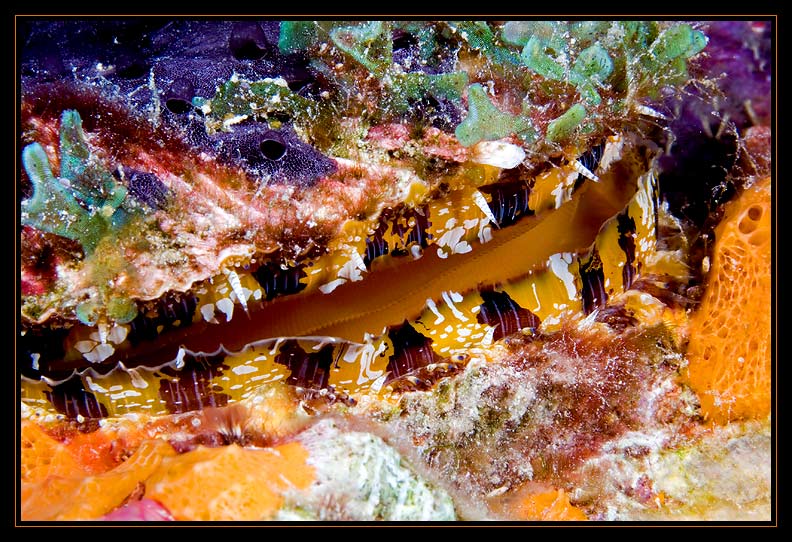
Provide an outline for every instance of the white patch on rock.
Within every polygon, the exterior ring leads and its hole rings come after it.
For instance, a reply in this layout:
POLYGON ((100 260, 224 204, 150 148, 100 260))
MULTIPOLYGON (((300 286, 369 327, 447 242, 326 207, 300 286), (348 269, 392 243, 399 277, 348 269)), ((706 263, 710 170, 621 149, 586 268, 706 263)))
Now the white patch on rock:
POLYGON ((31 366, 34 370, 38 370, 39 368, 39 364, 40 354, 38 353, 32 353, 31 356, 31 366))
POLYGON ((320 291, 325 294, 329 294, 339 286, 349 281, 352 282, 363 280, 363 275, 367 270, 362 257, 356 250, 352 250, 347 254, 350 256, 338 272, 337 278, 325 284, 319 286, 320 291))
POLYGON ((108 393, 108 390, 104 388, 98 384, 94 382, 90 375, 86 375, 85 378, 87 384, 90 390, 101 393, 108 393))
POLYGON ((375 345, 367 334, 365 344, 350 344, 347 349, 342 359, 348 363, 358 363, 360 368, 356 384, 359 385, 374 381, 384 376, 384 371, 378 370, 372 370, 372 365, 378 356, 384 352, 387 346, 383 340, 375 345))
POLYGON ((601 171, 605 171, 610 168, 611 164, 621 159, 623 147, 624 147, 624 139, 620 136, 614 136, 609 138, 604 148, 602 157, 600 161, 599 168, 601 171))
POLYGON ((343 279, 335 279, 327 283, 319 286, 319 290, 324 294, 328 294, 335 290, 339 286, 345 283, 347 281, 343 279))
POLYGON ((107 339, 111 342, 115 344, 120 344, 126 339, 129 330, 127 326, 121 325, 114 325, 110 330, 107 335, 107 339))
POLYGON ((91 340, 82 340, 75 343, 74 348, 80 352, 84 354, 92 350, 96 344, 96 342, 91 340))
POLYGON ((309 491, 288 491, 286 503, 276 519, 293 519, 326 520, 339 519, 332 514, 340 514, 345 519, 360 521, 375 518, 387 521, 452 521, 456 519, 453 502, 447 493, 430 485, 413 472, 394 449, 377 436, 360 432, 342 432, 331 419, 318 423, 301 435, 300 439, 309 453, 308 463, 315 469, 316 479, 309 491), (327 502, 338 503, 333 508, 328 507, 327 502))
POLYGON ((110 357, 114 352, 114 346, 105 343, 96 345, 91 351, 83 353, 83 357, 90 362, 94 363, 98 363, 103 361, 110 357))
POLYGON ((184 362, 184 358, 186 354, 186 352, 183 348, 179 348, 179 349, 175 358, 175 367, 176 369, 180 369, 184 367, 185 363, 184 362))
POLYGON ((498 229, 498 222, 495 218, 495 214, 492 214, 492 209, 490 209, 486 199, 482 193, 477 190, 473 193, 473 201, 476 205, 492 224, 498 229))
POLYGON ((494 332, 497 326, 487 326, 485 335, 481 341, 482 347, 487 348, 492 345, 494 336, 494 332))
POLYGON ((232 125, 240 123, 247 119, 249 115, 236 115, 226 119, 222 122, 223 131, 230 131, 232 125))
POLYGON ((476 163, 489 165, 505 169, 511 169, 517 167, 525 159, 526 155, 524 149, 520 146, 503 141, 482 141, 471 147, 470 160, 476 163))
POLYGON ((134 390, 126 390, 119 393, 110 395, 110 398, 115 401, 121 399, 129 397, 136 397, 141 396, 141 393, 134 390))
POLYGON ((555 208, 557 209, 561 207, 563 203, 571 200, 573 189, 578 176, 578 171, 573 171, 568 174, 566 178, 557 184, 555 188, 550 193, 555 196, 555 208))
POLYGON ((580 174, 589 179, 596 182, 599 182, 599 177, 592 172, 587 168, 578 160, 573 160, 571 164, 575 170, 580 174))
POLYGON ((247 299, 250 294, 250 291, 242 287, 238 274, 231 269, 228 273, 227 278, 233 292, 233 294, 242 306, 244 311, 248 314, 247 299))
POLYGON ((367 270, 363 259, 357 251, 351 251, 349 259, 342 267, 338 274, 339 278, 345 278, 353 282, 362 280, 363 278, 362 274, 367 270))
POLYGON ((144 389, 148 387, 148 383, 139 373, 137 369, 131 368, 125 368, 126 372, 129 374, 132 384, 135 388, 144 389))
POLYGON ((211 323, 215 323, 217 322, 214 316, 215 308, 213 303, 209 303, 200 307, 200 311, 204 321, 211 323))
MULTIPOLYGON (((461 226, 450 229, 443 234, 437 241, 438 249, 438 256, 441 258, 447 258, 449 254, 460 254, 472 251, 472 247, 467 242, 461 239, 467 231, 461 226)), ((455 223, 455 219, 450 219, 449 222, 455 223)))

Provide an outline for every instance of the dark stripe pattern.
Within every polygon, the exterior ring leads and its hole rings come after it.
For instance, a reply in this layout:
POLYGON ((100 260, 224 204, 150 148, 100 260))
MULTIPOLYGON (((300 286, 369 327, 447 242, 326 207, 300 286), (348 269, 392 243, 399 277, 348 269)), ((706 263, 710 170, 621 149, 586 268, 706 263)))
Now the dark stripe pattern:
POLYGON ((603 265, 595 245, 588 260, 579 260, 579 269, 582 286, 582 296, 584 313, 588 315, 596 309, 602 307, 606 304, 608 297, 604 284, 604 276, 603 265))
POLYGON ((230 398, 227 394, 222 393, 222 388, 218 385, 212 383, 212 379, 221 376, 224 370, 229 370, 228 366, 223 364, 225 356, 221 353, 215 356, 197 355, 186 354, 183 359, 184 365, 180 370, 170 367, 162 368, 161 373, 166 376, 160 380, 159 394, 161 399, 165 402, 168 411, 174 414, 178 414, 210 407, 220 407, 225 406, 230 398))
POLYGON ((430 364, 441 361, 432 348, 432 340, 416 331, 406 320, 402 325, 391 327, 388 332, 388 336, 394 348, 394 353, 390 356, 387 368, 389 372, 386 383, 412 373, 430 364))
POLYGON ((408 254, 411 246, 419 246, 423 248, 428 247, 430 236, 427 231, 430 225, 428 210, 428 206, 417 209, 401 206, 394 210, 386 209, 381 213, 378 225, 374 232, 366 240, 366 247, 363 259, 367 268, 371 269, 371 264, 375 259, 387 254, 395 256, 403 256, 408 254), (396 246, 390 247, 384 236, 390 230, 400 241, 396 246))
POLYGON ((582 155, 577 159, 581 164, 594 174, 598 167, 604 152, 604 142, 600 144, 592 146, 582 155))
POLYGON ((94 420, 107 417, 108 413, 105 407, 98 401, 93 393, 85 389, 81 378, 74 377, 62 383, 52 387, 52 391, 45 391, 48 400, 58 412, 70 419, 79 419, 80 416, 85 420, 94 420))
POLYGON ((398 247, 394 247, 391 253, 395 256, 404 255, 408 253, 410 247, 416 245, 424 248, 428 247, 430 235, 426 232, 430 225, 427 205, 422 208, 418 209, 403 207, 399 218, 393 221, 393 233, 399 237, 402 241, 402 246, 398 247))
POLYGON ((619 234, 618 244, 625 254, 625 262, 622 270, 624 289, 625 291, 631 287, 634 281, 637 272, 635 264, 635 241, 636 227, 634 219, 625 211, 617 216, 617 230, 619 234))
POLYGON ((479 187, 479 191, 490 196, 490 200, 488 205, 498 224, 501 227, 513 224, 523 216, 533 215, 534 213, 529 207, 529 198, 531 190, 524 180, 513 181, 486 185, 479 187))
POLYGON ((366 246, 363 258, 365 266, 370 270, 372 261, 384 255, 389 254, 389 246, 384 236, 388 229, 388 222, 386 222, 381 215, 378 225, 373 234, 366 238, 366 246))
POLYGON ((307 353, 296 340, 288 340, 283 343, 279 349, 279 353, 275 359, 276 363, 286 366, 290 370, 290 375, 285 382, 304 389, 319 390, 328 388, 331 365, 333 361, 333 345, 329 344, 324 346, 317 352, 307 353))
MULTIPOLYGON (((583 155, 581 155, 577 160, 592 173, 596 173, 604 151, 604 143, 590 147, 583 155)), ((579 174, 576 180, 573 188, 573 192, 578 190, 583 185, 587 178, 583 175, 579 174)))
POLYGON ((153 309, 139 312, 138 316, 131 322, 128 337, 133 346, 143 341, 151 341, 156 340, 160 333, 176 327, 184 327, 192 324, 193 319, 197 305, 197 297, 189 292, 182 294, 170 292, 156 301, 153 309), (162 326, 162 330, 158 331, 159 326, 162 326))
POLYGON ((306 288, 306 283, 300 281, 307 276, 304 270, 304 265, 301 264, 283 269, 280 264, 273 261, 268 261, 257 268, 252 274, 264 290, 266 300, 271 300, 280 295, 288 295, 300 292, 306 288))
POLYGON ((481 305, 476 317, 480 324, 494 326, 493 340, 497 340, 515 333, 524 328, 537 328, 541 322, 539 318, 529 310, 522 307, 518 304, 505 292, 500 292, 492 290, 484 290, 479 293, 484 301, 481 305))

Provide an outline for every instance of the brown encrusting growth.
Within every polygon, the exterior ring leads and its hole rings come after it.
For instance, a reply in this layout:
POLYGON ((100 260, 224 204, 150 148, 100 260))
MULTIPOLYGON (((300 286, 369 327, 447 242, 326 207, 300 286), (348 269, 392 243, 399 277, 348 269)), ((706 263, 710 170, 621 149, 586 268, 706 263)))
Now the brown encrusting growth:
MULTIPOLYGON (((489 363, 469 366, 465 373, 450 381, 441 382, 434 394, 407 394, 386 424, 397 439, 409 438, 430 470, 442 473, 452 492, 488 498, 494 511, 504 506, 502 499, 512 500, 518 488, 527 482, 545 484, 560 489, 572 490, 578 483, 576 472, 587 460, 601 453, 604 447, 631 432, 664 429, 681 435, 696 423, 694 397, 687 391, 679 373, 681 360, 671 349, 673 331, 661 327, 631 327, 617 334, 602 324, 578 327, 574 323, 555 333, 542 336, 513 335, 505 340, 505 350, 495 350, 489 363), (468 474, 463 478, 454 478, 451 473, 462 471, 468 474)), ((545 505, 534 503, 528 507, 540 516, 545 505)))

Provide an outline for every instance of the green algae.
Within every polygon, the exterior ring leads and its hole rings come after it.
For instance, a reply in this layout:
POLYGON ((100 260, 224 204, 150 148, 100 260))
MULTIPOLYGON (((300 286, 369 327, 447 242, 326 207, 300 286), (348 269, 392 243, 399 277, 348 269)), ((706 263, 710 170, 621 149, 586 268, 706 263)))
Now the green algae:
POLYGON ((382 21, 372 21, 365 23, 348 26, 336 27, 330 31, 330 38, 337 47, 366 68, 373 74, 382 76, 392 63, 392 42, 389 27, 382 21))
POLYGON ((317 29, 315 23, 311 21, 282 21, 280 24, 280 29, 278 45, 280 52, 285 54, 294 53, 304 50, 314 44, 318 39, 317 29))
POLYGON ((513 133, 524 132, 529 128, 524 118, 503 112, 493 105, 481 84, 473 84, 468 89, 468 113, 466 118, 457 126, 455 134, 460 143, 465 146, 470 146, 480 141, 487 140, 498 140, 513 133))
POLYGON ((43 147, 38 143, 31 143, 23 149, 22 158, 23 166, 33 187, 33 195, 21 203, 21 224, 79 242, 83 250, 85 267, 97 289, 98 296, 77 303, 74 309, 77 319, 88 325, 93 325, 106 313, 114 322, 127 323, 137 315, 137 305, 114 288, 113 280, 120 272, 131 273, 131 267, 124 257, 122 240, 135 241, 146 231, 145 217, 148 210, 127 196, 127 188, 119 182, 91 151, 86 138, 79 113, 73 109, 62 112, 59 139, 60 175, 55 176, 43 147))
POLYGON ((104 168, 90 152, 82 126, 82 120, 78 112, 73 110, 65 110, 61 117, 60 140, 60 157, 61 167, 60 178, 69 180, 71 191, 77 199, 91 206, 99 208, 109 205, 115 212, 126 197, 126 188, 115 180, 110 172, 104 168))
MULTIPOLYGON (((689 79, 686 63, 706 46, 706 36, 688 24, 645 21, 507 21, 501 24, 488 21, 371 21, 354 23, 337 21, 282 21, 278 43, 282 52, 304 51, 311 59, 311 65, 331 82, 335 92, 321 101, 292 98, 286 91, 270 89, 257 96, 227 87, 211 100, 212 116, 221 120, 233 115, 261 115, 268 112, 287 114, 307 132, 334 131, 333 116, 362 116, 370 125, 398 121, 406 115, 415 122, 421 108, 444 99, 461 106, 461 95, 467 85, 469 90, 467 114, 452 127, 463 146, 516 134, 527 145, 539 139, 552 142, 577 134, 581 139, 596 136, 600 126, 612 126, 628 120, 634 103, 643 98, 655 98, 665 85, 684 85, 689 79), (519 114, 502 111, 497 101, 486 97, 480 85, 486 77, 521 83, 525 94, 519 114), (547 124, 544 110, 551 103, 580 103, 587 115, 574 123, 580 128, 571 133, 565 126, 582 111, 576 107, 571 115, 547 124), (486 62, 470 74, 459 62, 449 71, 447 63, 440 73, 428 71, 421 66, 441 66, 437 59, 445 53, 457 58, 480 58, 486 62), (411 60, 403 65, 394 63, 393 42, 397 32, 410 34, 411 60), (362 69, 370 74, 363 87, 354 71, 362 69)), ((331 139, 334 148, 347 138, 336 132, 331 139)))
POLYGON ((461 22, 449 23, 468 44, 475 50, 481 51, 487 58, 497 65, 509 65, 520 66, 520 57, 514 52, 505 47, 498 44, 496 37, 486 22, 480 21, 474 22, 461 22))
POLYGON ((394 75, 391 82, 387 105, 392 113, 403 113, 415 103, 426 96, 430 96, 436 99, 444 99, 459 101, 468 82, 468 76, 466 72, 455 72, 444 74, 427 74, 419 72, 394 75))
POLYGON ((23 150, 23 165, 33 186, 33 196, 22 202, 22 223, 43 231, 69 238, 80 243, 86 255, 90 255, 105 236, 118 232, 140 208, 135 202, 127 202, 127 190, 124 185, 116 181, 112 175, 89 150, 79 114, 71 109, 62 113, 59 150, 61 163, 60 176, 56 178, 51 169, 48 157, 39 143, 28 144, 23 150))
POLYGON ((566 49, 561 49, 547 40, 533 35, 525 45, 521 54, 524 64, 533 71, 548 79, 559 81, 568 81, 576 86, 582 97, 590 103, 600 104, 601 98, 595 87, 605 81, 613 71, 613 63, 606 49, 600 44, 593 45, 580 53, 569 70, 563 65, 554 59, 552 52, 567 53, 566 49))
POLYGON ((548 79, 559 81, 563 81, 565 76, 565 69, 562 64, 553 59, 553 53, 560 52, 548 39, 534 35, 529 38, 521 53, 523 64, 533 71, 548 79))
POLYGON ((559 117, 549 123, 546 134, 547 141, 558 142, 569 138, 577 126, 582 122, 586 115, 586 109, 580 104, 575 104, 559 117))
POLYGON ((22 210, 21 221, 23 225, 31 226, 40 230, 62 236, 79 242, 86 253, 92 252, 101 237, 105 235, 108 225, 103 216, 95 212, 86 211, 79 203, 65 183, 53 175, 44 149, 37 142, 23 148, 23 165, 33 185, 33 196, 22 202, 22 210))
POLYGON ((670 28, 664 31, 657 39, 652 46, 650 53, 653 56, 661 63, 668 62, 679 57, 689 58, 694 55, 703 50, 707 43, 707 39, 702 32, 693 30, 688 24, 682 24, 670 28))
POLYGON ((284 81, 275 79, 251 81, 233 77, 218 88, 216 95, 210 99, 194 98, 192 104, 202 109, 207 116, 207 126, 211 132, 222 129, 222 123, 231 117, 249 116, 266 119, 272 115, 285 114, 300 122, 309 122, 319 114, 320 109, 318 104, 312 100, 303 97, 290 90, 284 81))

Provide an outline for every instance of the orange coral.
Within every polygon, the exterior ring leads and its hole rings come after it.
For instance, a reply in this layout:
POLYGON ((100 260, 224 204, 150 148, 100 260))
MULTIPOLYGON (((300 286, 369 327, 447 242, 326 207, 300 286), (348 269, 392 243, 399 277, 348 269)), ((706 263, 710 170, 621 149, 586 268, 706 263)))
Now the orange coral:
POLYGON ((146 497, 159 501, 168 509, 177 520, 250 520, 271 519, 283 501, 282 492, 290 488, 305 489, 314 479, 313 469, 306 465, 307 451, 298 443, 288 443, 274 448, 256 449, 244 448, 234 445, 218 448, 198 448, 193 451, 164 460, 161 467, 146 483, 146 497))
POLYGON ((562 489, 557 489, 544 492, 531 494, 520 501, 516 508, 516 514, 519 519, 534 521, 584 521, 588 519, 583 511, 571 504, 569 500, 569 495, 562 489))
POLYGON ((770 413, 771 357, 771 215, 770 178, 765 178, 749 188, 727 207, 724 219, 715 231, 716 241, 708 287, 700 307, 690 320, 688 357, 690 383, 699 396, 703 415, 719 424, 733 420, 762 418, 770 413))

